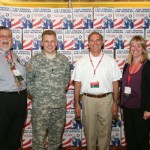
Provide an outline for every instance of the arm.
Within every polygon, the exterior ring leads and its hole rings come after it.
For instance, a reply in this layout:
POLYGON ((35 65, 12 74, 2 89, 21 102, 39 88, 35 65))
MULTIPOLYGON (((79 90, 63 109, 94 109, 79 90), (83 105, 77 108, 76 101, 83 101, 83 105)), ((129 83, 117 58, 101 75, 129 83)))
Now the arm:
POLYGON ((144 73, 142 77, 142 82, 145 83, 141 86, 143 86, 141 91, 142 93, 141 92, 143 99, 141 99, 144 103, 145 101, 145 107, 144 111, 145 109, 143 116, 144 119, 146 120, 150 118, 150 101, 149 96, 150 98, 150 91, 149 93, 150 89, 150 77, 149 79, 150 75, 150 62, 148 61, 145 65, 143 69, 143 73, 144 73))
POLYGON ((118 117, 118 104, 117 106, 119 95, 119 85, 118 81, 114 81, 113 84, 113 97, 114 101, 112 107, 112 113, 114 118, 117 119, 118 117))
POLYGON ((71 73, 70 68, 70 64, 67 59, 66 69, 65 80, 66 87, 68 87, 69 82, 71 75, 70 76, 71 73))
POLYGON ((31 61, 29 61, 26 66, 27 70, 27 90, 29 95, 32 95, 33 94, 34 86, 34 78, 35 76, 33 67, 31 61))
POLYGON ((81 82, 77 82, 76 80, 74 87, 75 87, 74 90, 74 94, 75 108, 75 115, 77 116, 81 116, 81 112, 80 101, 80 94, 81 86, 81 82))

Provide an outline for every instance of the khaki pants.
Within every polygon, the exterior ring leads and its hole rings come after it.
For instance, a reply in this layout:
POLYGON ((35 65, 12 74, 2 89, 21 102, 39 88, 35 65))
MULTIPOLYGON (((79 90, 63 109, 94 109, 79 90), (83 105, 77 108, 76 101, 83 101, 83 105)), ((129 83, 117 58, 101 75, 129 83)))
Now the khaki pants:
POLYGON ((82 112, 83 118, 83 123, 85 130, 85 134, 87 145, 87 149, 90 150, 96 150, 97 142, 98 139, 98 150, 109 150, 110 138, 111 132, 112 114, 111 110, 113 101, 112 94, 110 94, 103 98, 94 98, 83 95, 82 99, 83 107, 83 114, 82 112))

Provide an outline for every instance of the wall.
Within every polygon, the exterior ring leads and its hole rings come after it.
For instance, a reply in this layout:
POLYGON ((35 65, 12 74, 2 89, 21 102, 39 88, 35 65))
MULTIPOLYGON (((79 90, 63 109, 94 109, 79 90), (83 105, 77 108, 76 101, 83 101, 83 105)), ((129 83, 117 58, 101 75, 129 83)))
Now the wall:
MULTIPOLYGON (((13 7, 0 7, 1 14, 0 17, 0 25, 4 25, 9 27, 13 30, 14 47, 14 51, 20 56, 22 63, 26 63, 32 56, 41 51, 41 35, 44 29, 53 28, 57 32, 58 44, 63 46, 58 47, 59 52, 63 53, 69 58, 70 64, 72 70, 75 62, 83 56, 88 55, 88 47, 87 38, 91 31, 96 31, 100 33, 104 36, 104 53, 111 56, 115 58, 121 70, 125 63, 126 56, 128 55, 129 43, 130 39, 135 35, 139 34, 145 37, 147 41, 148 50, 150 50, 150 8, 145 8, 137 9, 135 5, 134 8, 120 8, 114 7, 110 8, 106 7, 106 8, 99 7, 94 9, 94 7, 88 8, 68 8, 70 9, 57 8, 51 9, 50 3, 43 4, 45 5, 48 4, 49 8, 29 8, 26 2, 21 4, 16 5, 27 6, 25 8, 11 6, 13 7)), ((70 83, 69 89, 66 95, 67 96, 66 119, 65 132, 64 132, 62 144, 64 147, 69 146, 86 146, 86 143, 84 135, 84 129, 81 123, 77 123, 74 119, 74 103, 73 90, 74 88, 71 82, 70 83)), ((120 113, 119 111, 119 118, 117 122, 114 121, 112 127, 112 135, 111 139, 110 144, 115 145, 125 145, 124 135, 120 113)), ((30 99, 28 99, 28 115, 25 127, 23 139, 23 147, 27 147, 31 146, 32 140, 32 130, 31 117, 32 103, 30 99)), ((31 4, 29 5, 33 7, 35 5, 31 4)), ((87 7, 91 4, 86 4, 87 7)), ((80 7, 83 6, 81 2, 80 7)), ((64 4, 68 6, 68 3, 64 4)), ((95 4, 98 6, 98 3, 95 4)))

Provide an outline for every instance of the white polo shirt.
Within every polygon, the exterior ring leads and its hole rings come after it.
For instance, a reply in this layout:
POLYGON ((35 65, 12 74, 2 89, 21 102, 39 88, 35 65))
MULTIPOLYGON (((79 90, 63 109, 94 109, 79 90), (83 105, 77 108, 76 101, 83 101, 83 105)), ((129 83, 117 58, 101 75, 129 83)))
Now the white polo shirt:
POLYGON ((96 94, 101 94, 111 92, 113 92, 113 87, 112 82, 115 81, 120 80, 120 79, 122 75, 120 70, 114 58, 111 57, 102 53, 101 54, 99 57, 95 57, 90 54, 92 62, 93 62, 93 67, 88 54, 87 56, 83 57, 76 63, 74 71, 73 70, 72 80, 76 81, 81 82, 81 94, 86 93, 93 94, 98 95, 96 94), (91 83, 93 83, 94 82, 98 82, 99 84, 99 86, 95 88, 91 87, 91 83), (94 75, 94 69, 96 70, 94 75), (100 60, 101 58, 101 62, 99 63, 100 60), (97 66, 98 63, 100 65, 97 66), (97 69, 96 69, 96 65, 97 67, 97 69), (103 58, 102 56, 103 54, 103 58))

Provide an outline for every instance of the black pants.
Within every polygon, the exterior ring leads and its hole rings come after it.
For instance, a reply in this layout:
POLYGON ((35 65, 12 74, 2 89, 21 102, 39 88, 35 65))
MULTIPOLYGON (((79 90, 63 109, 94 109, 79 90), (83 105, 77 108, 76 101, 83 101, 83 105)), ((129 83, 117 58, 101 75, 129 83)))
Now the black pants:
POLYGON ((140 109, 133 109, 123 108, 124 124, 125 130, 125 134, 127 145, 127 150, 149 150, 149 120, 144 120, 143 118, 143 114, 144 112, 140 109))
POLYGON ((26 91, 19 94, 17 92, 15 93, 6 93, 0 92, 0 150, 18 150, 21 144, 21 140, 22 134, 23 129, 27 113, 27 95, 26 91))

